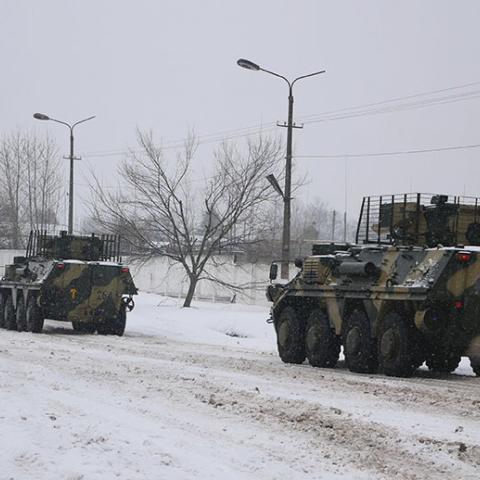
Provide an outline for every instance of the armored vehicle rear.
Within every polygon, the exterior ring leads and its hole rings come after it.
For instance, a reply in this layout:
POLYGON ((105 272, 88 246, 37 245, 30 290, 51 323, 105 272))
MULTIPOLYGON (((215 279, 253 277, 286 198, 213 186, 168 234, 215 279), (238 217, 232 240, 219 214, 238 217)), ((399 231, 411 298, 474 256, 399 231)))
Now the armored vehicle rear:
MULTIPOLYGON (((441 195, 406 194, 364 198, 357 230, 356 244, 318 244, 313 247, 313 254, 297 264, 302 267, 296 277, 287 284, 271 284, 266 295, 273 303, 271 315, 276 330, 279 355, 284 362, 301 363, 307 358, 311 366, 332 367, 336 365, 340 350, 343 345, 346 366, 352 371, 370 373, 380 368, 386 375, 409 376, 424 362, 433 371, 450 372, 456 368, 462 355, 469 356, 473 370, 480 376, 480 210, 478 198, 456 197, 441 195)), ((271 269, 271 281, 276 277, 276 265, 271 269)))
POLYGON ((31 232, 25 257, 15 257, 13 264, 5 266, 5 274, 0 283, 0 327, 21 331, 41 332, 45 318, 55 320, 71 322, 75 330, 92 333, 123 335, 126 323, 126 312, 134 307, 132 295, 138 293, 128 267, 120 262, 120 240, 118 236, 110 235, 94 236, 81 236, 67 235, 65 231, 58 235, 49 235, 45 232, 31 232))

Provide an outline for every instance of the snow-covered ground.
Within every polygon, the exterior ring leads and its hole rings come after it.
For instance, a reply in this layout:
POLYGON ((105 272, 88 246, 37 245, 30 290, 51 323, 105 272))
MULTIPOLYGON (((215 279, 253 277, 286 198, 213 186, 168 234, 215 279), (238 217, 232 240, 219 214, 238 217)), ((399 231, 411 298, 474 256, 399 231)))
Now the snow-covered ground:
POLYGON ((351 374, 341 366, 333 370, 282 364, 276 353, 273 327, 265 322, 269 311, 263 307, 197 303, 193 309, 181 309, 176 301, 154 295, 140 294, 136 308, 129 316, 126 336, 119 338, 76 334, 68 325, 49 321, 42 336, 0 330, 0 479, 223 479, 476 479, 480 478, 480 378, 474 377, 466 358, 454 375, 439 377, 421 369, 412 379, 388 378, 382 375, 351 374))

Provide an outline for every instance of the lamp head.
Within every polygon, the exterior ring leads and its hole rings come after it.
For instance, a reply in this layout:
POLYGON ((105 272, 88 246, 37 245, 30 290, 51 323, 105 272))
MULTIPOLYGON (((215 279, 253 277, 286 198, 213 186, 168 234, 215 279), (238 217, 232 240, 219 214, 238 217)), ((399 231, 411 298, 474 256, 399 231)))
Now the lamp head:
POLYGON ((35 119, 42 120, 50 120, 50 117, 44 114, 40 113, 34 113, 33 116, 35 119))
POLYGON ((260 66, 246 59, 245 59, 242 58, 237 60, 237 64, 241 67, 246 69, 256 71, 260 70, 260 66))

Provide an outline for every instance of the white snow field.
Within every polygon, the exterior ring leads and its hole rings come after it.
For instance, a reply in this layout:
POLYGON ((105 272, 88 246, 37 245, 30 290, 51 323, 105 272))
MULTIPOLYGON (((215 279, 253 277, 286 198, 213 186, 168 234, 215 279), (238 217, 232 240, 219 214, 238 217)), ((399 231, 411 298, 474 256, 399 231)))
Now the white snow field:
POLYGON ((176 300, 141 293, 135 310, 129 315, 126 334, 123 338, 74 333, 68 324, 48 322, 43 335, 0 330, 0 479, 29 479, 102 479, 222 479, 480 479, 480 378, 474 377, 466 358, 454 375, 437 376, 420 369, 412 379, 388 378, 382 375, 352 374, 343 368, 325 369, 282 364, 276 353, 273 326, 265 323, 269 308, 197 303, 192 309, 181 309, 176 300))

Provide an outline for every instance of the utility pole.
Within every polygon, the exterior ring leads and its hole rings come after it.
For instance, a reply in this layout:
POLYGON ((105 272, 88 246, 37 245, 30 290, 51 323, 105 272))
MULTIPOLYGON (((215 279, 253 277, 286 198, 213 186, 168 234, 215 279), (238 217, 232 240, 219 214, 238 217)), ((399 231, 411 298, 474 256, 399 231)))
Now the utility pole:
POLYGON ((337 211, 333 210, 332 219, 332 242, 336 241, 335 240, 335 235, 336 217, 336 212, 337 211))
POLYGON ((284 212, 283 221, 282 244, 282 253, 281 276, 282 279, 288 279, 289 275, 290 239, 291 235, 291 188, 292 166, 292 155, 293 133, 293 128, 303 128, 303 126, 298 126, 293 123, 293 106, 294 102, 293 91, 293 83, 287 82, 289 84, 288 111, 287 124, 281 124, 277 123, 277 126, 288 128, 287 129, 286 162, 284 196, 284 212))
POLYGON ((74 156, 74 140, 73 131, 75 126, 95 118, 95 115, 76 122, 72 125, 64 121, 52 118, 45 114, 40 113, 36 113, 32 116, 36 119, 41 120, 48 120, 56 122, 64 125, 68 127, 70 131, 70 153, 68 157, 63 157, 70 160, 70 168, 69 191, 68 225, 68 234, 72 235, 73 231, 74 202, 74 160, 79 160, 80 158, 74 156))
POLYGON ((262 68, 250 60, 240 59, 236 63, 241 67, 249 70, 258 71, 262 71, 282 79, 287 83, 289 89, 288 104, 288 118, 287 123, 281 124, 277 123, 277 126, 287 127, 286 161, 285 178, 285 187, 283 192, 284 210, 282 241, 282 252, 281 279, 288 279, 289 275, 290 237, 291 223, 291 187, 292 165, 292 152, 293 128, 303 128, 303 126, 298 126, 293 123, 293 105, 294 101, 293 92, 293 85, 299 80, 321 74, 326 70, 319 71, 306 75, 300 76, 291 81, 285 77, 272 71, 262 68))
POLYGON ((70 162, 70 171, 69 194, 69 201, 68 224, 68 233, 71 234, 73 233, 73 209, 74 187, 74 160, 80 160, 74 157, 74 143, 73 128, 70 128, 70 153, 69 157, 63 157, 65 158, 69 158, 70 162))

